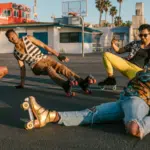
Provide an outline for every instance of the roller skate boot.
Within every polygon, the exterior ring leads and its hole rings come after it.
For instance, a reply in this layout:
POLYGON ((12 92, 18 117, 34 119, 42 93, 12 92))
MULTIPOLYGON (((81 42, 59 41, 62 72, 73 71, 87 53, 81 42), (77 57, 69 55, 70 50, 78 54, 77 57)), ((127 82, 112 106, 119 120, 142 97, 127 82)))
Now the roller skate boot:
POLYGON ((69 80, 64 83, 63 87, 66 93, 67 98, 68 97, 74 96, 77 94, 74 92, 72 92, 72 88, 73 86, 77 86, 78 84, 78 83, 75 79, 74 77, 71 77, 69 80))
POLYGON ((25 129, 28 130, 30 130, 34 128, 40 128, 44 126, 49 122, 53 122, 57 114, 56 115, 56 111, 49 111, 39 105, 36 101, 35 97, 31 96, 26 98, 25 99, 21 106, 24 110, 28 110, 30 121, 25 125, 25 129))
POLYGON ((104 80, 98 83, 98 85, 101 91, 102 90, 116 90, 117 86, 116 85, 116 79, 113 77, 109 77, 104 80))
POLYGON ((96 79, 91 75, 87 76, 84 80, 82 79, 79 84, 79 85, 86 94, 91 94, 92 92, 89 88, 89 87, 91 84, 95 84, 96 83, 96 79))

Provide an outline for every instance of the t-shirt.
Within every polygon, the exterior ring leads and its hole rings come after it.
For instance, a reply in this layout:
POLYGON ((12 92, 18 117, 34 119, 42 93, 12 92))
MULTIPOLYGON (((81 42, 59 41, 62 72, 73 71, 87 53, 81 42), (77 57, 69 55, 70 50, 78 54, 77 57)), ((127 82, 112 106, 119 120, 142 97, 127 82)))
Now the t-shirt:
POLYGON ((136 65, 140 67, 141 68, 142 68, 149 63, 150 55, 150 49, 142 49, 141 46, 141 41, 134 41, 128 44, 124 47, 125 52, 129 52, 129 54, 127 58, 127 60, 136 65))

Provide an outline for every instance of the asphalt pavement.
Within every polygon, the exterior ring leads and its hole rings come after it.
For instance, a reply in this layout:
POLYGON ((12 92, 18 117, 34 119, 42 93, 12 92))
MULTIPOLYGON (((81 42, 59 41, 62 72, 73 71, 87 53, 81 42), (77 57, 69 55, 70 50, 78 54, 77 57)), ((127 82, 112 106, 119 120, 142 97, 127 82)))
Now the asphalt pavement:
MULTIPOLYGON (((91 85, 92 95, 86 95, 81 91, 79 87, 73 88, 78 94, 74 97, 70 98, 65 96, 64 91, 58 86, 47 76, 35 76, 27 65, 26 66, 27 73, 25 89, 15 89, 15 85, 19 84, 20 80, 20 73, 17 62, 12 54, 0 54, 0 62, 1 66, 7 66, 9 70, 9 74, 3 78, 0 82, 0 95, 1 93, 0 102, 0 150, 75 150, 73 149, 82 150, 91 150, 95 149, 102 150, 113 150, 111 149, 120 150, 150 150, 150 135, 148 135, 142 140, 139 139, 126 134, 123 123, 119 122, 96 124, 84 126, 71 127, 67 127, 55 124, 50 124, 40 129, 35 129, 27 132, 24 128, 25 121, 29 120, 28 119, 28 113, 23 111, 20 107, 20 105, 26 97, 31 96, 35 96, 40 104, 48 109, 52 110, 61 111, 69 111, 80 110, 104 103, 116 101, 119 97, 119 93, 122 89, 127 83, 127 79, 120 74, 119 72, 115 71, 115 75, 117 80, 118 87, 118 91, 100 91, 97 85, 91 85)), ((98 81, 102 80, 106 77, 106 73, 102 61, 101 53, 96 53, 92 54, 85 54, 84 58, 80 55, 66 55, 70 58, 70 62, 64 64, 73 70, 81 76, 85 78, 88 74, 92 74, 98 81)))

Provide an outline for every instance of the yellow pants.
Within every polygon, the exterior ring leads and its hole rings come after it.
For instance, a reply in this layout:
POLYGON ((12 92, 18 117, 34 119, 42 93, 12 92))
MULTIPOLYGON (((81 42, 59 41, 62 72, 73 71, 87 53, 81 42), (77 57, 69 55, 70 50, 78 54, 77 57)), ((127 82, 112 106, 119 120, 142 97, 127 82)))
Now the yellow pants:
POLYGON ((143 69, 134 64, 120 57, 109 52, 105 52, 103 55, 103 59, 104 65, 108 74, 108 76, 112 76, 114 74, 113 72, 113 68, 117 69, 119 71, 125 76, 130 79, 132 79, 134 76, 135 78, 135 76, 137 72, 142 70, 143 69))

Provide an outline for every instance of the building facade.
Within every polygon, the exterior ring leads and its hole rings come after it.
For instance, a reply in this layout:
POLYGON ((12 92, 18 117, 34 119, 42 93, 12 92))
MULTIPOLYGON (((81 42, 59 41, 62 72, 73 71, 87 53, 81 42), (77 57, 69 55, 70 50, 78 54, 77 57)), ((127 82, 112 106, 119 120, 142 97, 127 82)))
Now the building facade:
MULTIPOLYGON (((70 25, 66 25, 57 23, 30 23, 26 24, 14 24, 4 25, 0 25, 0 42, 1 48, 0 53, 12 53, 14 48, 14 46, 9 42, 8 41, 5 35, 6 31, 9 29, 14 29, 18 34, 20 38, 23 36, 27 35, 31 35, 40 40, 49 46, 53 48, 59 52, 64 53, 71 53, 78 54, 82 53, 82 30, 81 26, 70 25)), ((99 30, 94 29, 90 28, 85 28, 84 37, 84 52, 87 53, 92 53, 93 51, 93 37, 92 39, 93 33, 96 33, 101 34, 103 33, 99 30)), ((41 48, 41 50, 43 53, 47 53, 46 51, 41 48)))
POLYGON ((19 23, 34 22, 36 22, 30 18, 31 16, 31 9, 28 7, 24 5, 14 3, 10 2, 11 3, 0 3, 0 24, 6 24, 19 23))

